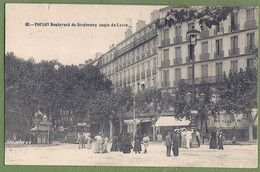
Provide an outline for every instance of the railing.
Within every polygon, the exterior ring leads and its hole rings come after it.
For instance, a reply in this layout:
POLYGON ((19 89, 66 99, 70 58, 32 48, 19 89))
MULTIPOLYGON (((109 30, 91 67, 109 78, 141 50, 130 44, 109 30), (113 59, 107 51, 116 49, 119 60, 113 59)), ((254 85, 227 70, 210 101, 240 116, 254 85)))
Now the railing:
POLYGON ((131 50, 135 48, 141 44, 151 39, 156 36, 157 36, 157 31, 158 30, 154 29, 153 30, 149 32, 143 36, 137 39, 131 43, 120 49, 115 51, 115 58, 116 58, 131 50))
POLYGON ((162 88, 165 88, 170 87, 170 81, 164 81, 166 82, 162 82, 162 88))
POLYGON ((253 46, 246 46, 245 49, 245 54, 251 54, 255 52, 257 52, 256 49, 256 45, 251 45, 253 46))
POLYGON ((154 75, 157 74, 157 68, 155 66, 152 71, 153 76, 154 75))
POLYGON ((144 79, 145 77, 145 71, 142 71, 141 74, 141 79, 144 79))
POLYGON ((139 73, 137 74, 136 75, 136 80, 140 80, 140 73, 139 73))
POLYGON ((233 56, 241 54, 240 53, 240 49, 238 48, 234 48, 236 49, 229 49, 229 56, 233 56))
POLYGON ((166 39, 161 41, 161 46, 165 46, 170 45, 170 39, 166 39))
POLYGON ((182 36, 177 36, 174 38, 174 42, 175 44, 183 42, 182 41, 182 36))
POLYGON ((165 67, 170 66, 170 60, 163 60, 165 61, 161 61, 161 67, 165 67))
POLYGON ((200 61, 208 60, 209 58, 209 53, 204 53, 200 54, 200 61))
MULTIPOLYGON (((202 77, 198 77, 194 78, 194 84, 197 85, 202 83, 203 82, 210 83, 214 83, 223 82, 224 80, 224 76, 222 75, 217 75, 215 76, 210 76, 202 77)), ((188 83, 186 84, 192 85, 192 78, 188 78, 190 79, 183 79, 175 81, 174 82, 174 86, 176 87, 179 83, 183 82, 184 83, 188 83)))
POLYGON ((214 52, 214 59, 217 59, 225 57, 224 56, 224 51, 220 51, 218 52, 214 52))
POLYGON ((220 27, 219 30, 215 29, 214 30, 214 36, 221 35, 219 34, 224 34, 224 27, 220 27))
POLYGON ((127 79, 128 84, 129 83, 131 82, 130 77, 127 78, 127 79))
POLYGON ((176 58, 174 59, 174 63, 175 65, 182 64, 182 58, 180 57, 181 58, 176 58))
POLYGON ((147 72, 147 77, 151 76, 151 69, 148 69, 147 72))
POLYGON ((204 39, 205 38, 209 37, 209 30, 208 29, 206 30, 201 31, 200 38, 204 39))
POLYGON ((132 82, 136 81, 135 80, 135 75, 133 75, 132 78, 132 82))
POLYGON ((245 29, 253 28, 256 27, 256 20, 252 20, 250 21, 246 21, 245 24, 245 29))
POLYGON ((229 32, 234 32, 239 30, 240 26, 239 24, 233 24, 235 25, 230 25, 229 28, 229 32))

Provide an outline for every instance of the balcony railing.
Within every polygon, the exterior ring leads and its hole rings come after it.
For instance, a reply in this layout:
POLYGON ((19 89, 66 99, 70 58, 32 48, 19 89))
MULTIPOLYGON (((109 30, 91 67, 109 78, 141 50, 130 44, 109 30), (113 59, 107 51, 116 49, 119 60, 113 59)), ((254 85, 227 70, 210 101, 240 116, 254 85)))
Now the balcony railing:
POLYGON ((245 24, 245 29, 248 29, 256 27, 256 20, 252 20, 250 21, 246 21, 245 24))
POLYGON ((140 73, 139 73, 137 74, 136 75, 136 80, 140 80, 140 73))
MULTIPOLYGON (((224 80, 224 76, 222 75, 216 75, 218 76, 214 76, 198 77, 194 78, 194 84, 197 85, 203 83, 201 82, 212 83, 223 82, 224 80)), ((183 79, 176 81, 174 81, 174 86, 176 87, 179 83, 183 82, 184 83, 188 83, 186 84, 192 85, 192 78, 188 78, 190 79, 183 79)))
POLYGON ((238 48, 234 48, 236 49, 229 49, 229 56, 233 56, 241 54, 240 53, 240 49, 238 48))
POLYGON ((133 41, 133 42, 118 50, 116 50, 115 55, 115 57, 118 57, 135 48, 141 44, 142 44, 147 41, 151 39, 156 36, 157 36, 157 29, 153 29, 153 30, 149 32, 143 36, 133 41))
POLYGON ((174 63, 175 65, 182 64, 182 58, 180 57, 181 58, 176 58, 174 59, 174 63))
POLYGON ((230 25, 229 28, 229 32, 235 32, 239 30, 240 26, 239 24, 233 24, 235 25, 230 25))
POLYGON ((204 39, 205 38, 209 37, 209 30, 208 29, 206 30, 201 31, 200 38, 204 39))
POLYGON ((256 49, 256 45, 251 45, 253 46, 246 46, 245 49, 245 54, 251 54, 257 52, 256 49))
POLYGON ((165 67, 170 66, 170 60, 163 60, 165 61, 161 61, 161 67, 165 67))
POLYGON ((164 46, 170 45, 170 39, 164 39, 166 40, 162 40, 161 45, 164 46))
POLYGON ((225 57, 224 56, 224 51, 220 51, 218 52, 214 52, 214 59, 217 59, 225 57))
POLYGON ((130 77, 127 78, 127 79, 128 84, 129 83, 131 82, 130 77))
POLYGON ((148 69, 147 72, 147 77, 151 76, 151 69, 148 69))
POLYGON ((170 81, 164 81, 166 82, 162 82, 162 88, 166 88, 170 87, 170 81))
POLYGON ((214 34, 215 36, 219 35, 224 34, 224 27, 220 27, 217 31, 217 29, 214 29, 214 34))
POLYGON ((200 61, 208 60, 209 58, 209 53, 204 53, 200 54, 200 61))
POLYGON ((153 76, 154 75, 157 74, 157 68, 155 66, 152 71, 153 76))
POLYGON ((133 75, 132 78, 132 82, 136 81, 135 80, 135 75, 133 75))
POLYGON ((145 71, 142 71, 141 74, 141 79, 144 79, 145 77, 145 71))
POLYGON ((182 36, 177 36, 174 38, 174 42, 175 44, 183 42, 182 41, 182 36))
MULTIPOLYGON (((187 56, 186 59, 186 63, 191 63, 192 61, 191 57, 189 56, 187 56)), ((195 56, 194 57, 195 59, 195 56)))

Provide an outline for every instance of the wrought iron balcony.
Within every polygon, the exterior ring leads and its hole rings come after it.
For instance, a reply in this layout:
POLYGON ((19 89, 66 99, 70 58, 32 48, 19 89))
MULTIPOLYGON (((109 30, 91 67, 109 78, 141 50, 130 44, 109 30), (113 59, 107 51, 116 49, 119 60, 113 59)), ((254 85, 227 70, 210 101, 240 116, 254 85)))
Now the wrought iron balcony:
POLYGON ((141 74, 141 79, 144 79, 145 77, 145 71, 142 71, 141 74))
POLYGON ((174 42, 175 44, 183 42, 182 41, 182 36, 177 36, 174 38, 174 42))
POLYGON ((166 39, 161 41, 161 46, 165 46, 170 45, 170 39, 166 39))
POLYGON ((257 52, 256 45, 251 45, 253 46, 246 46, 245 49, 245 54, 251 54, 257 52))
POLYGON ((147 72, 147 77, 151 76, 151 69, 148 69, 147 72))
POLYGON ((209 58, 209 53, 204 53, 200 54, 200 61, 208 60, 209 58))
POLYGON ((175 65, 182 64, 182 58, 180 57, 181 58, 176 58, 174 59, 174 63, 175 65))
POLYGON ((214 36, 215 36, 219 35, 224 34, 224 27, 220 27, 219 29, 214 29, 214 36))
POLYGON ((152 71, 153 76, 154 75, 157 74, 157 68, 155 66, 152 71))
POLYGON ((229 56, 233 56, 241 54, 240 53, 240 49, 238 48, 234 48, 236 49, 229 49, 229 56))
POLYGON ((164 81, 166 82, 162 82, 162 88, 166 88, 170 87, 170 81, 164 81))
POLYGON ((218 52, 214 52, 214 59, 217 59, 225 57, 224 56, 224 51, 220 51, 218 52))
POLYGON ((250 21, 246 21, 245 24, 245 29, 255 28, 256 26, 256 20, 252 20, 250 21))
POLYGON ((207 29, 202 31, 201 30, 200 38, 204 39, 205 38, 209 37, 209 30, 207 29))
POLYGON ((229 28, 229 32, 235 32, 239 30, 240 29, 240 25, 238 24, 232 24, 234 25, 230 25, 229 28))
POLYGON ((163 60, 165 61, 161 61, 161 67, 165 67, 170 66, 170 60, 163 60))
MULTIPOLYGON (((223 82, 224 80, 224 76, 222 75, 218 75, 214 76, 210 76, 202 77, 198 77, 194 78, 194 84, 197 85, 201 84, 203 82, 210 83, 215 84, 213 83, 223 82)), ((189 79, 183 79, 175 81, 174 82, 174 87, 176 87, 179 83, 183 82, 184 83, 188 83, 186 84, 192 85, 192 78, 187 78, 189 79)))

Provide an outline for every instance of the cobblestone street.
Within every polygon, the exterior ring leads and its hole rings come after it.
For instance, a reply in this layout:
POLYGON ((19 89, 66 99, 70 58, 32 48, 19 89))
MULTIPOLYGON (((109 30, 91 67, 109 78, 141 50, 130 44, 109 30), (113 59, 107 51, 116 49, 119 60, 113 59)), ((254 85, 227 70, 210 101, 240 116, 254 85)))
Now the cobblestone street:
MULTIPOLYGON (((74 144, 59 144, 55 146, 22 145, 21 147, 6 148, 5 152, 6 164, 9 165, 66 165, 89 166, 143 166, 186 167, 221 167, 244 168, 257 168, 257 145, 224 145, 224 150, 210 150, 207 145, 203 145, 199 148, 195 148, 189 149, 181 148, 179 157, 166 157, 165 148, 164 143, 150 143, 149 145, 147 154, 135 154, 133 151, 129 154, 124 154, 121 152, 111 152, 104 154, 97 154, 93 152, 93 149, 78 149, 78 145, 74 144)), ((108 148, 110 149, 111 145, 109 143, 108 148)))

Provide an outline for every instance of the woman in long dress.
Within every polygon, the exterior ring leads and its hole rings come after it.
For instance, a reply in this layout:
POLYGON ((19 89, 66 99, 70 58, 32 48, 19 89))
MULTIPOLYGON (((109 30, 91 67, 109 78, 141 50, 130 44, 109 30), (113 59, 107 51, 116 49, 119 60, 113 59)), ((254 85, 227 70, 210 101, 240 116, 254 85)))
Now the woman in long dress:
POLYGON ((87 137, 87 149, 91 149, 92 147, 92 139, 90 135, 87 137))
POLYGON ((182 140, 182 145, 181 143, 182 147, 183 148, 187 148, 186 134, 186 130, 184 130, 181 132, 182 140))
POLYGON ((131 143, 131 137, 129 133, 128 132, 124 138, 123 137, 122 149, 123 153, 130 153, 132 148, 133 148, 132 144, 131 143))
POLYGON ((101 136, 100 132, 95 138, 96 142, 95 143, 95 147, 94 152, 96 153, 100 153, 101 151, 101 150, 102 136, 101 138, 100 134, 101 136))
POLYGON ((216 133, 217 132, 213 131, 211 133, 210 139, 210 143, 209 148, 212 149, 216 149, 217 147, 217 142, 216 133))
POLYGON ((142 152, 141 143, 141 136, 138 132, 135 136, 134 140, 135 142, 133 150, 136 154, 138 152, 139 154, 141 150, 142 152))
POLYGON ((118 137, 114 136, 113 135, 112 141, 112 145, 110 151, 118 151, 118 137))

